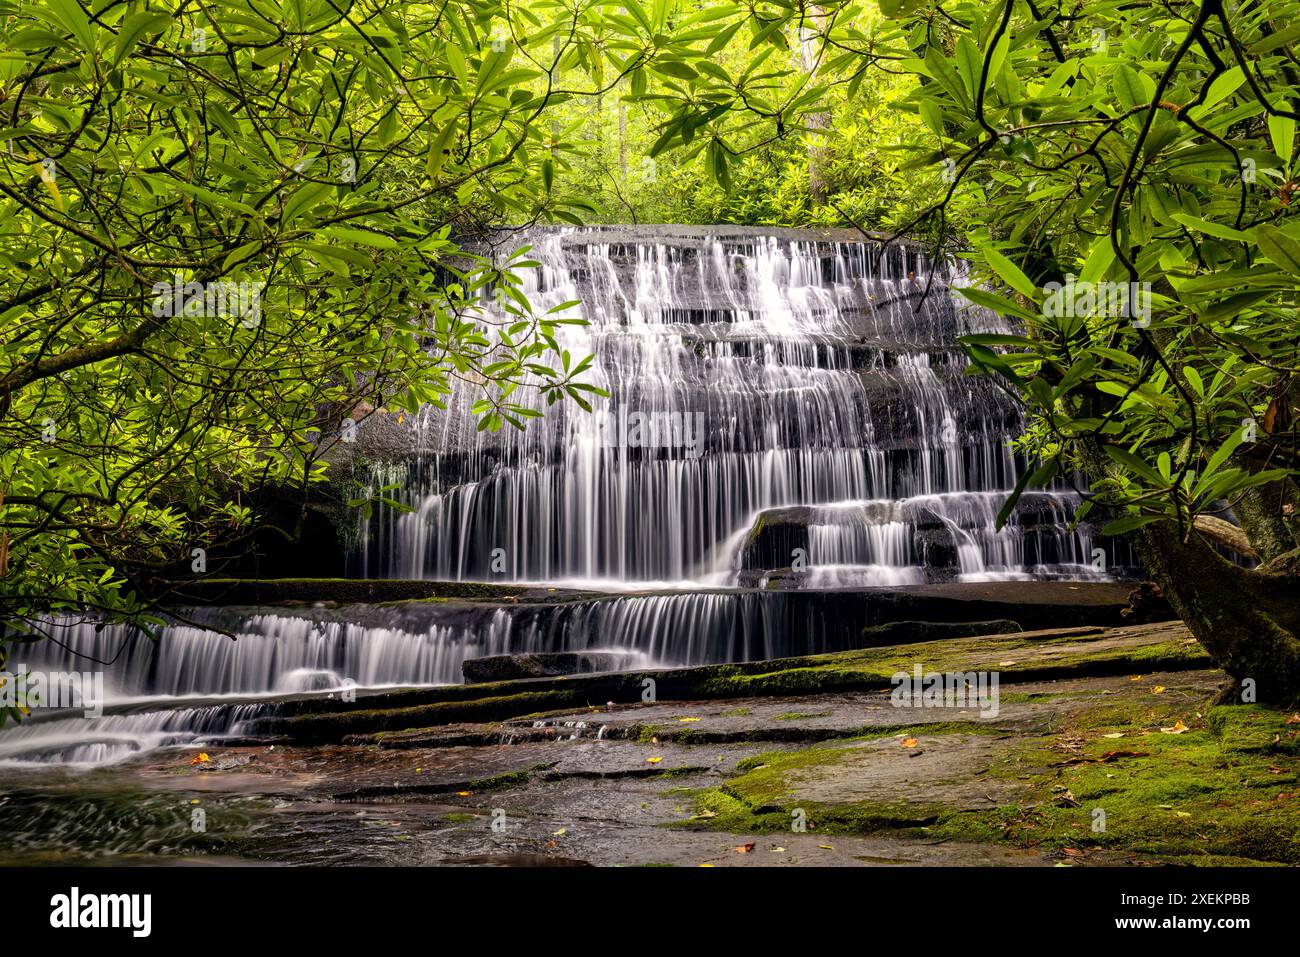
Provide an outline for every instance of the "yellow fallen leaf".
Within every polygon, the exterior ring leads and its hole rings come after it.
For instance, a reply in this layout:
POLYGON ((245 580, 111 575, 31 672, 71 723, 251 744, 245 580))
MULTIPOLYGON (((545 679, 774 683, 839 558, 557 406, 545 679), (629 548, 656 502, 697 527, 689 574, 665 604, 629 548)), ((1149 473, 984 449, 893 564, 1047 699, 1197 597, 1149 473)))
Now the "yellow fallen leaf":
POLYGON ((1116 739, 1121 738, 1124 736, 1122 732, 1113 732, 1104 734, 1103 737, 1109 739, 1116 739))
POLYGON ((1158 685, 1152 688, 1153 693, 1157 694, 1161 694, 1165 691, 1165 687, 1161 685, 1158 685))
POLYGON ((916 747, 918 743, 916 738, 912 737, 907 737, 902 739, 900 743, 902 747, 909 748, 916 747))
POLYGON ((701 717, 683 717, 678 719, 680 723, 693 723, 701 721, 701 717))
POLYGON ((472 796, 473 791, 465 790, 457 792, 457 796, 465 797, 472 796))
POLYGON ((1172 727, 1165 728, 1161 728, 1161 732, 1172 734, 1180 734, 1189 730, 1188 728, 1181 719, 1178 719, 1172 727))
POLYGON ((195 765, 209 762, 210 758, 208 754, 200 751, 191 761, 190 764, 195 765))
POLYGON ((660 756, 656 756, 645 759, 648 763, 656 764, 662 762, 663 758, 660 756))
POLYGON ((833 850, 833 847, 830 845, 822 844, 817 845, 820 849, 833 850))
POLYGON ((567 833, 567 828, 562 827, 554 832, 552 836, 562 836, 567 833))
POLYGON ((715 867, 715 865, 710 863, 701 863, 698 867, 706 867, 710 868, 715 867))
POLYGON ((780 846, 776 846, 769 849, 774 853, 784 853, 786 849, 780 846))

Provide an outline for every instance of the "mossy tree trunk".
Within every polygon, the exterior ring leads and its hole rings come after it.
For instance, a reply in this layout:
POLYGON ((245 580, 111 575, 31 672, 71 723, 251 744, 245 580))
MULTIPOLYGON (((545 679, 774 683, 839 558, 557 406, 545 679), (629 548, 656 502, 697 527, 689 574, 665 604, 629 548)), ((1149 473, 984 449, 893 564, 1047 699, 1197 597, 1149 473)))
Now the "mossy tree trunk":
POLYGON ((1225 696, 1237 701, 1258 701, 1287 707, 1300 703, 1300 553, 1292 551, 1253 570, 1228 562, 1195 531, 1184 542, 1173 524, 1161 522, 1139 530, 1139 546, 1145 566, 1174 609, 1202 645, 1233 680, 1233 687, 1225 696))

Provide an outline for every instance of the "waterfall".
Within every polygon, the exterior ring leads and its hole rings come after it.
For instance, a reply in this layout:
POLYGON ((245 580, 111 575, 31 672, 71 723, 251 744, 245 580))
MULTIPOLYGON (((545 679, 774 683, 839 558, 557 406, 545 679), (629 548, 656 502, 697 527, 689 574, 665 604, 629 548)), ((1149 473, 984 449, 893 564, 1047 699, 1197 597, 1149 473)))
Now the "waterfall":
MULTIPOLYGON (((1079 499, 1070 491, 1047 492, 1063 542, 1046 551, 1024 543, 1017 525, 998 533, 994 517, 1024 464, 1009 447, 1023 425, 1017 408, 986 379, 967 376, 957 338, 969 332, 1012 332, 1004 320, 955 294, 964 277, 954 264, 929 262, 916 247, 822 238, 787 230, 674 229, 665 233, 592 229, 539 231, 528 237, 538 268, 526 275, 525 291, 539 312, 578 299, 586 326, 570 327, 564 344, 574 356, 596 355, 594 383, 612 392, 590 415, 571 406, 551 408, 525 432, 483 433, 473 429, 472 393, 456 397, 446 410, 427 409, 410 424, 411 454, 374 466, 373 485, 399 485, 406 512, 382 507, 363 526, 351 569, 356 576, 462 580, 740 584, 750 581, 739 545, 765 511, 790 506, 888 505, 904 516, 918 507, 946 522, 956 541, 960 577, 1092 577, 1093 545, 1087 528, 1062 532, 1079 499)), ((819 529, 807 581, 864 585, 950 579, 927 569, 901 541, 916 527, 891 531, 900 541, 887 549, 870 536, 841 535, 832 549, 819 529)))
MULTIPOLYGON (((237 737, 280 696, 458 682, 464 659, 508 652, 608 650, 632 653, 642 666, 750 660, 857 647, 878 611, 862 588, 964 581, 1102 577, 1133 559, 1072 521, 1080 493, 1066 486, 1027 494, 1003 530, 995 517, 1026 464, 1010 447, 1023 425, 1018 409, 986 379, 968 376, 957 337, 975 331, 1012 332, 1005 321, 954 294, 965 278, 956 264, 929 261, 915 245, 862 242, 843 234, 726 228, 612 228, 536 230, 523 236, 538 267, 523 271, 524 291, 538 314, 575 300, 585 325, 560 325, 556 337, 574 362, 593 354, 590 382, 612 393, 586 413, 570 402, 550 407, 524 431, 478 432, 468 389, 400 424, 406 448, 369 451, 361 428, 362 481, 396 488, 405 511, 379 506, 361 525, 348 573, 356 577, 579 583, 608 593, 587 599, 513 605, 467 602, 287 609, 239 608, 179 610, 157 641, 118 626, 61 619, 58 639, 10 654, 11 667, 105 671, 107 703, 102 717, 39 709, 20 726, 0 730, 0 764, 112 762, 148 750, 237 737)), ((484 301, 484 317, 501 321, 500 306, 484 301)))

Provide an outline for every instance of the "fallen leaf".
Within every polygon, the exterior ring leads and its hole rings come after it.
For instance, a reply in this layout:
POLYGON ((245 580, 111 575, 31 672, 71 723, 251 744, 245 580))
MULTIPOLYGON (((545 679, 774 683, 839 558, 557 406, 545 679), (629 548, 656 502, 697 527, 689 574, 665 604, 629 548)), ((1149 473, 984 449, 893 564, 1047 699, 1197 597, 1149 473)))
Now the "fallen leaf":
POLYGON ((1152 692, 1156 694, 1160 694, 1165 691, 1165 687, 1161 685, 1153 686, 1152 692))
POLYGON ((1162 727, 1160 731, 1170 734, 1180 734, 1189 730, 1188 728, 1181 719, 1178 719, 1172 727, 1162 727))
POLYGON ((901 740, 900 745, 906 748, 913 748, 917 746, 917 739, 913 737, 906 737, 901 740))
POLYGON ((746 844, 735 847, 735 851, 739 853, 748 853, 753 851, 755 845, 753 842, 746 844))
POLYGON ((832 850, 835 849, 831 845, 821 844, 817 846, 821 849, 832 850))
POLYGON ((693 723, 701 721, 701 717, 683 717, 678 719, 680 723, 693 723))
POLYGON ((1062 849, 1064 854, 1072 857, 1081 856, 1084 852, 1078 849, 1070 847, 1065 847, 1062 849))
POLYGON ((567 833, 567 829, 561 826, 557 831, 553 832, 553 836, 562 836, 567 833))
POLYGON ((208 754, 203 752, 201 752, 194 757, 189 764, 194 765, 210 762, 210 758, 208 754))
POLYGON ((1289 725, 1292 724, 1300 724, 1300 712, 1287 718, 1284 723, 1289 725))
POLYGON ((1121 758, 1134 757, 1144 757, 1149 755, 1145 752, 1141 752, 1122 750, 1116 750, 1104 753, 1099 759, 1103 762, 1110 762, 1121 758))
POLYGON ((716 812, 706 810, 694 815, 692 819, 697 820, 709 819, 717 816, 716 812))
POLYGON ((466 797, 472 796, 473 791, 465 790, 457 792, 457 796, 466 797))
POLYGON ((698 867, 705 867, 710 868, 715 867, 715 865, 711 863, 701 863, 698 867))
POLYGON ((1103 737, 1109 739, 1116 739, 1124 737, 1123 732, 1113 732, 1104 734, 1103 737))
POLYGON ((662 756, 648 757, 645 762, 655 764, 662 762, 663 758, 662 756))
POLYGON ((780 846, 775 846, 770 849, 772 853, 784 853, 786 849, 780 846))

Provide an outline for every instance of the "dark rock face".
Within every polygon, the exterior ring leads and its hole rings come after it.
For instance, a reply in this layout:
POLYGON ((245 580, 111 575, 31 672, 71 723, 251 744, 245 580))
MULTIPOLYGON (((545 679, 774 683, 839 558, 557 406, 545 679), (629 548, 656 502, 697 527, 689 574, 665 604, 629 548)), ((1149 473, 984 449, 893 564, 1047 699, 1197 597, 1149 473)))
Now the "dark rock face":
POLYGON ((492 656, 467 660, 462 663, 462 671, 467 684, 530 678, 620 671, 635 665, 636 655, 611 652, 516 654, 492 656))
POLYGON ((952 638, 1007 634, 1023 631, 1017 622, 1005 619, 987 621, 960 623, 924 621, 895 621, 867 627, 862 632, 865 647, 873 647, 883 645, 913 643, 952 638))

